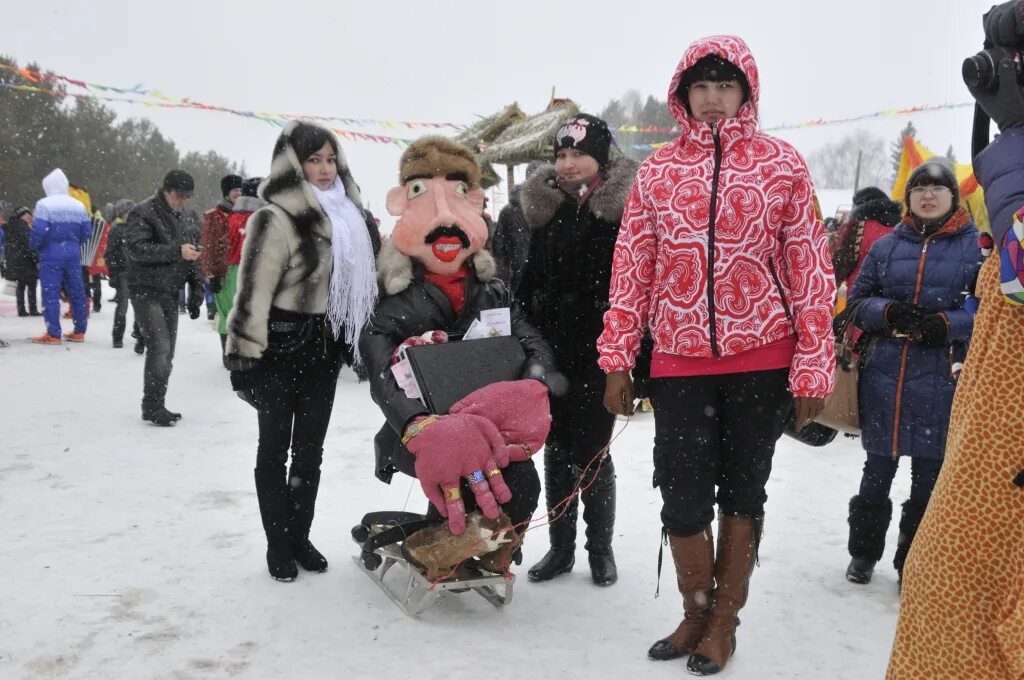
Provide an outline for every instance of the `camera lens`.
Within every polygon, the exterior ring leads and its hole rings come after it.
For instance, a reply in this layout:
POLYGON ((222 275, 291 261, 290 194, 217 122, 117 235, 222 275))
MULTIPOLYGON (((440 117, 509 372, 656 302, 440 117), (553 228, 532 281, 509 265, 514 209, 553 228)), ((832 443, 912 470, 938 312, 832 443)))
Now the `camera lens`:
POLYGON ((964 60, 962 67, 962 76, 965 83, 969 88, 986 90, 994 88, 998 84, 995 67, 991 57, 986 50, 964 60))

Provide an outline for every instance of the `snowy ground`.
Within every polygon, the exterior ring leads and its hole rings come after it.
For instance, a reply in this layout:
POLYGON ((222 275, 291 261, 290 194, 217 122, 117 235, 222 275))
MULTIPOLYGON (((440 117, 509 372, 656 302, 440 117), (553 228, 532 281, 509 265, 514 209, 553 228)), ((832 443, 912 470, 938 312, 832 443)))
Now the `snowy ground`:
MULTIPOLYGON (((13 342, 0 356, 0 678, 435 678, 443 680, 525 678, 678 678, 685 675, 684 661, 655 663, 646 659, 648 645, 674 628, 682 609, 669 566, 662 578, 662 597, 654 599, 659 501, 650 486, 653 416, 642 415, 630 422, 613 448, 619 477, 619 519, 615 546, 621 581, 607 590, 591 585, 582 547, 574 573, 542 586, 528 582, 524 570, 547 550, 546 531, 529 535, 513 604, 499 611, 474 594, 448 595, 418 620, 405 617, 355 566, 349 530, 367 510, 404 508, 412 483, 401 477, 388 487, 373 479, 372 437, 382 420, 364 385, 343 371, 325 455, 324 473, 312 538, 332 563, 326 575, 302 573, 297 583, 281 584, 268 578, 252 474, 257 433, 254 412, 231 393, 209 322, 182 319, 168 405, 185 416, 175 428, 163 429, 143 423, 139 416, 143 360, 130 349, 110 349, 111 303, 93 316, 85 345, 34 346, 23 340, 44 330, 40 319, 16 317, 11 297, 0 297, 0 336, 13 342)), ((862 679, 883 677, 897 610, 896 577, 888 563, 897 532, 891 528, 887 555, 873 583, 865 587, 845 582, 846 505, 858 482, 862 455, 855 441, 812 450, 783 437, 776 454, 761 555, 738 637, 738 654, 720 678, 862 679)), ((893 501, 906 497, 907 472, 899 473, 893 501)), ((415 486, 408 509, 421 510, 425 503, 415 486)))

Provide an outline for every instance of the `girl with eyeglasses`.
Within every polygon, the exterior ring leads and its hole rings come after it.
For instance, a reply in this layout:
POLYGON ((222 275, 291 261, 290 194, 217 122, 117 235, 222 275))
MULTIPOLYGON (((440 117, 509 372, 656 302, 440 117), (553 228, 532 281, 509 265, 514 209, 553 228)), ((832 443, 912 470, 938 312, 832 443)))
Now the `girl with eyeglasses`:
POLYGON ((852 558, 846 573, 849 581, 863 585, 871 580, 875 564, 881 559, 892 514, 889 491, 901 456, 911 457, 911 492, 902 507, 897 545, 893 563, 901 582, 903 565, 930 498, 942 464, 958 365, 964 361, 973 326, 973 314, 964 309, 965 293, 973 286, 981 262, 977 230, 968 213, 959 204, 959 186, 949 166, 932 160, 918 167, 910 176, 905 193, 906 215, 893 232, 874 243, 849 296, 849 305, 857 305, 855 323, 866 332, 874 335, 858 380, 862 442, 867 454, 858 494, 851 498, 849 508, 849 551, 852 558))

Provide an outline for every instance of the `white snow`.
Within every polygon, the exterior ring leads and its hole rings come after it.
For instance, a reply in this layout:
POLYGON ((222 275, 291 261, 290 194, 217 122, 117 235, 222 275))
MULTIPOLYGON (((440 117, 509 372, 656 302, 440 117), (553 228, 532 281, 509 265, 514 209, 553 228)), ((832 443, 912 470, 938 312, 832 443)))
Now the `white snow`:
MULTIPOLYGON (((178 426, 163 430, 139 420, 143 360, 130 349, 110 349, 111 302, 92 317, 86 344, 55 347, 29 345, 24 339, 43 330, 41 319, 16 317, 11 297, 0 297, 0 336, 13 342, 0 356, 0 678, 83 678, 406 678, 471 679, 684 677, 686 661, 652 662, 645 657, 649 644, 673 630, 682 611, 669 557, 661 581, 661 598, 654 599, 660 499, 650 485, 653 415, 637 415, 614 445, 619 494, 616 552, 621 581, 609 589, 591 585, 581 538, 574 572, 546 585, 529 583, 525 570, 547 550, 546 529, 529 534, 512 605, 498 610, 474 594, 446 595, 418 620, 404 616, 356 567, 349 529, 370 510, 426 507, 419 486, 401 476, 389 487, 374 479, 372 439, 383 418, 351 371, 343 371, 325 453, 324 472, 312 538, 331 562, 327 574, 300 573, 299 581, 286 585, 269 579, 252 475, 257 437, 255 412, 232 394, 210 323, 181 318, 168 406, 185 414, 178 426)), ((806 678, 839 680, 883 677, 899 601, 891 561, 898 519, 893 521, 885 556, 870 586, 846 583, 846 503, 857 487, 864 454, 854 440, 812 450, 783 437, 775 457, 761 557, 738 633, 738 653, 720 678, 806 678)), ((906 471, 895 483, 894 504, 906 497, 906 471)))

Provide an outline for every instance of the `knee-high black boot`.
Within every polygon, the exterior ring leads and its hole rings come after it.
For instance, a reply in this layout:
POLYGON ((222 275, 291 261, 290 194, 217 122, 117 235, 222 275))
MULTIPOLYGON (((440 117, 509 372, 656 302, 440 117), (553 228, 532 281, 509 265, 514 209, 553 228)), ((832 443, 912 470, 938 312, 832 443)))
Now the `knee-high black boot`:
POLYGON ((848 522, 850 527, 848 545, 848 549, 852 559, 847 569, 846 575, 848 580, 854 583, 865 584, 870 582, 875 565, 882 556, 884 550, 886 533, 891 520, 892 503, 887 497, 884 502, 873 501, 861 495, 855 495, 850 500, 848 522))
POLYGON ((289 538, 290 510, 290 503, 288 490, 285 484, 283 466, 275 466, 268 469, 255 468, 254 474, 261 517, 267 540, 267 563, 269 572, 274 579, 282 581, 293 581, 298 574, 289 538))
POLYGON ((574 468, 563 455, 552 446, 545 450, 545 493, 548 511, 549 523, 550 549, 543 558, 528 571, 529 580, 540 581, 550 580, 559 575, 570 572, 574 565, 576 530, 578 507, 578 499, 574 497, 566 504, 562 503, 572 492, 575 487, 576 479, 574 468))
POLYGON ((328 562, 309 540, 309 534, 315 511, 315 505, 321 474, 320 470, 297 470, 293 463, 289 481, 290 509, 290 522, 289 535, 292 552, 297 563, 308 571, 325 572, 328 567, 328 562))
POLYGON ((583 484, 584 489, 581 493, 584 506, 583 517, 586 527, 587 542, 585 546, 589 554, 589 561, 593 582, 600 586, 608 586, 617 582, 617 570, 612 549, 612 542, 614 531, 616 500, 616 491, 614 466, 611 458, 606 456, 592 484, 583 484))
POLYGON ((902 582, 903 567, 916 533, 926 511, 927 504, 922 505, 910 500, 903 502, 899 528, 899 532, 896 551, 894 555, 893 564, 898 573, 900 585, 902 582))

